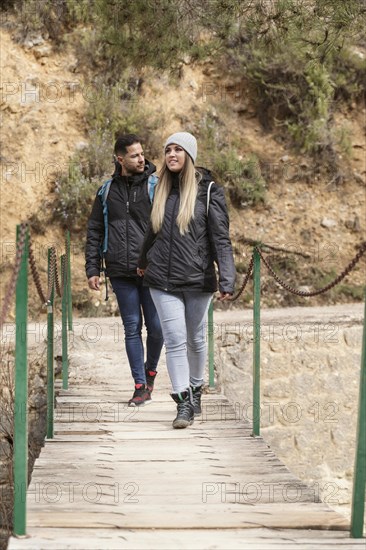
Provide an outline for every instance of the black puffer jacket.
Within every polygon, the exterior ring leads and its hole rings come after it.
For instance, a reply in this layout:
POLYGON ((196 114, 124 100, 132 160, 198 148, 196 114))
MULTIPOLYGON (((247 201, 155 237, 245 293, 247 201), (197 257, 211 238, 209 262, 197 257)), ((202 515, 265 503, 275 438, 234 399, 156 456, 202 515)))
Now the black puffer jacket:
POLYGON ((229 232, 229 221, 223 189, 215 183, 211 186, 209 207, 207 216, 207 193, 212 177, 209 171, 200 169, 203 176, 198 189, 194 218, 190 223, 188 232, 182 236, 176 223, 180 199, 178 178, 174 180, 172 189, 166 203, 163 225, 160 231, 155 235, 150 225, 144 240, 144 244, 139 261, 139 268, 146 269, 144 277, 144 285, 171 292, 187 290, 194 291, 213 292, 217 290, 217 282, 214 261, 217 263, 219 271, 219 291, 233 293, 235 280, 235 268, 229 232))
MULTIPOLYGON (((156 171, 156 167, 146 160, 144 173, 128 177, 122 176, 116 171, 113 177, 107 199, 108 213, 108 249, 105 255, 106 275, 110 277, 129 277, 136 278, 137 262, 150 217, 151 205, 148 193, 147 184, 149 175, 156 171)), ((91 214, 88 221, 87 239, 85 255, 86 259, 86 273, 88 278, 100 275, 101 267, 100 247, 104 237, 104 224, 102 203, 100 197, 96 196, 91 214)))

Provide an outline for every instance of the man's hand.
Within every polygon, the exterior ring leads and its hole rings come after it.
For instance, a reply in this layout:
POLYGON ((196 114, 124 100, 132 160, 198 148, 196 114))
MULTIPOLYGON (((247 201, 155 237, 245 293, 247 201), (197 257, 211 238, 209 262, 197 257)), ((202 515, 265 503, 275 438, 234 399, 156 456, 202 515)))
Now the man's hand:
POLYGON ((143 277, 145 272, 145 269, 143 269, 137 268, 137 274, 141 277, 143 277))
POLYGON ((95 290, 100 290, 100 277, 98 276, 93 276, 88 279, 88 285, 90 289, 95 290))

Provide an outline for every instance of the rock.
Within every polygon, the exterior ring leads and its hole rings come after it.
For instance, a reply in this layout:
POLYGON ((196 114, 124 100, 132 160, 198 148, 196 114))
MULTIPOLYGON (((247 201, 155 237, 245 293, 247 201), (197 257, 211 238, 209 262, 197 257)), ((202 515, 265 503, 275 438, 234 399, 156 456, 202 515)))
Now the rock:
POLYGON ((78 65, 79 64, 78 59, 75 58, 71 60, 67 66, 67 70, 68 70, 73 73, 77 71, 78 65))
POLYGON ((303 229, 302 231, 301 229, 300 235, 303 240, 308 243, 310 241, 312 234, 312 232, 311 231, 307 229, 303 229))
POLYGON ((190 89, 191 87, 193 90, 197 90, 199 87, 197 83, 194 79, 191 79, 189 82, 190 89))
POLYGON ((23 46, 24 48, 29 49, 33 48, 34 44, 35 43, 31 40, 26 40, 25 42, 24 40, 23 46))
POLYGON ((79 151, 85 150, 88 146, 88 143, 84 141, 80 141, 75 144, 75 148, 79 151))
POLYGON ((290 161, 290 159, 289 155, 284 155, 284 156, 280 158, 280 162, 284 162, 285 163, 290 161))
POLYGON ((40 35, 37 36, 32 38, 32 40, 33 44, 37 46, 43 44, 44 44, 45 41, 44 38, 40 35))
POLYGON ((361 227, 359 219, 360 218, 356 215, 352 221, 352 219, 350 220, 345 221, 345 226, 349 229, 354 232, 359 232, 361 231, 361 227))
POLYGON ((52 48, 48 45, 42 45, 33 49, 33 53, 34 53, 36 59, 40 59, 44 57, 48 57, 50 56, 52 52, 52 48))
POLYGON ((363 184, 365 183, 365 177, 364 177, 360 174, 358 172, 354 171, 354 177, 357 182, 363 184))
POLYGON ((19 113, 21 109, 19 105, 15 104, 8 104, 4 110, 7 110, 9 113, 14 114, 19 113))
POLYGON ((35 389, 44 388, 44 382, 41 377, 37 374, 36 373, 32 382, 32 389, 35 389))
POLYGON ((38 393, 31 395, 28 401, 29 407, 35 410, 31 410, 30 415, 30 416, 33 415, 35 420, 38 420, 38 418, 40 414, 39 412, 41 408, 47 404, 47 400, 46 395, 43 395, 39 393, 38 393))
POLYGON ((337 226, 337 221, 333 219, 324 217, 321 222, 321 226, 325 228, 331 228, 337 226))
POLYGON ((298 289, 299 291, 308 293, 312 291, 312 288, 311 287, 306 285, 301 285, 303 286, 299 286, 298 289))

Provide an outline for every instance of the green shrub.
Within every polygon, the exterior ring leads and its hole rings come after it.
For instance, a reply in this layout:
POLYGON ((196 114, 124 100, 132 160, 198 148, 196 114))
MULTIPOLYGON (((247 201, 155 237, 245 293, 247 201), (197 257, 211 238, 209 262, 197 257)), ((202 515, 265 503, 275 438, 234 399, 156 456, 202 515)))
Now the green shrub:
POLYGON ((231 45, 227 62, 252 90, 252 98, 256 102, 258 117, 266 129, 275 128, 287 130, 286 137, 290 137, 295 148, 321 159, 329 169, 337 159, 334 138, 332 133, 334 100, 340 97, 349 99, 359 97, 365 90, 365 62, 362 56, 351 55, 349 46, 362 39, 366 13, 361 3, 356 0, 345 2, 341 0, 318 0, 311 4, 294 0, 283 0, 272 3, 257 2, 240 17, 240 24, 228 39, 231 45), (348 72, 351 77, 348 81, 348 72))
POLYGON ((130 72, 126 72, 119 82, 110 87, 97 80, 94 85, 88 88, 89 109, 87 113, 88 133, 88 146, 71 159, 69 172, 61 177, 56 181, 56 199, 54 209, 54 217, 59 220, 67 227, 72 227, 74 231, 85 230, 87 220, 96 191, 103 181, 112 175, 114 171, 113 152, 114 142, 118 135, 124 133, 135 133, 141 138, 147 159, 160 156, 162 139, 159 128, 164 121, 161 115, 155 113, 144 106, 138 94, 138 81, 133 79, 130 72))
POLYGON ((39 33, 48 37, 55 41, 55 45, 64 41, 65 34, 80 23, 85 23, 90 20, 91 12, 89 0, 19 0, 14 4, 19 20, 20 24, 17 28, 17 35, 20 40, 24 39, 29 34, 39 33))
POLYGON ((61 222, 62 226, 74 230, 72 232, 85 231, 87 218, 90 213, 92 204, 97 190, 101 183, 98 178, 90 178, 84 175, 80 160, 76 155, 70 164, 69 173, 59 178, 56 182, 55 188, 56 198, 54 209, 54 218, 61 222))
POLYGON ((366 57, 363 52, 357 50, 357 48, 348 46, 342 49, 333 64, 332 77, 335 89, 334 96, 336 100, 342 100, 348 102, 360 99, 365 95, 366 89, 366 57))
POLYGON ((160 157, 162 137, 160 129, 164 124, 165 120, 161 113, 157 113, 143 105, 139 94, 140 80, 136 73, 132 71, 126 71, 119 81, 112 86, 107 85, 102 80, 98 80, 93 84, 93 89, 98 91, 94 99, 90 101, 87 116, 87 122, 90 129, 89 148, 89 158, 93 159, 94 166, 90 166, 90 176, 108 173, 114 142, 117 136, 124 133, 135 133, 141 138, 146 156, 152 158, 160 157))
POLYGON ((217 155, 217 160, 213 167, 222 182, 228 186, 230 198, 235 207, 240 208, 255 206, 265 201, 265 193, 266 187, 264 179, 262 176, 259 161, 256 155, 251 155, 245 159, 241 159, 238 155, 235 150, 231 150, 226 153, 224 151, 217 155))

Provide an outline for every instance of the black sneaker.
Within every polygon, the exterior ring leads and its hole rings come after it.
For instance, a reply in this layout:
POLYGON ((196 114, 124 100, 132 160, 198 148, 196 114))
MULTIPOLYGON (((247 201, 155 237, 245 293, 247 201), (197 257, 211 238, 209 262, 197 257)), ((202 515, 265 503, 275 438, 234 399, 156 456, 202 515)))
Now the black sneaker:
POLYGON ((145 405, 146 402, 151 400, 151 398, 149 392, 144 384, 136 384, 135 386, 135 390, 133 396, 128 402, 128 406, 134 407, 141 406, 145 405))
POLYGON ((170 395, 177 404, 177 415, 172 424, 174 428, 178 429, 185 428, 193 423, 194 419, 194 410, 191 393, 190 389, 186 389, 188 390, 174 394, 170 395))
POLYGON ((146 386, 151 396, 152 391, 153 391, 155 379, 157 374, 157 371, 153 371, 151 370, 145 369, 146 381, 146 386))
POLYGON ((201 415, 202 411, 201 406, 201 398, 203 385, 199 386, 195 387, 191 386, 192 392, 192 400, 194 408, 194 414, 197 415, 201 415))

